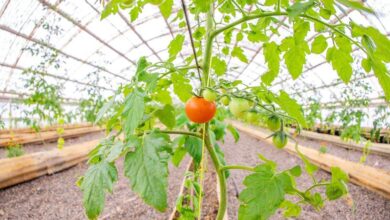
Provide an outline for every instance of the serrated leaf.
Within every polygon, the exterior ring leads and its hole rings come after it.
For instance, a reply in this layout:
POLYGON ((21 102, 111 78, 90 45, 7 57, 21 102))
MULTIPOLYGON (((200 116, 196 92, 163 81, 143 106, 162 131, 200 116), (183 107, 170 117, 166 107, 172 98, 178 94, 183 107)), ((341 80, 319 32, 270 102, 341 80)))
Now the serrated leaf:
POLYGON ((141 8, 137 7, 133 7, 135 8, 131 9, 130 14, 130 18, 131 22, 134 22, 138 17, 141 12, 141 8))
POLYGON ((173 105, 172 104, 172 99, 169 91, 165 90, 160 90, 156 93, 155 98, 155 100, 163 104, 173 105))
POLYGON ((358 10, 361 10, 369 13, 373 13, 375 12, 371 9, 365 6, 364 5, 361 1, 353 0, 335 0, 342 4, 346 6, 347 7, 358 10))
POLYGON ((155 114, 159 119, 161 123, 163 123, 167 128, 171 128, 175 127, 176 122, 175 115, 175 110, 173 106, 169 105, 165 105, 163 108, 156 111, 155 114))
POLYGON ((214 70, 217 75, 220 76, 226 73, 227 68, 227 64, 226 64, 225 60, 223 60, 219 58, 216 56, 215 55, 212 59, 211 64, 211 66, 214 70))
POLYGON ((297 2, 295 3, 291 6, 287 8, 287 12, 290 17, 295 17, 303 13, 304 13, 312 7, 313 7, 315 3, 314 0, 310 0, 306 2, 297 2))
POLYGON ((234 139, 235 143, 237 143, 240 138, 240 135, 236 128, 234 127, 230 124, 227 126, 227 128, 230 132, 232 135, 234 139))
POLYGON ((209 11, 210 10, 210 6, 212 2, 212 0, 193 0, 194 6, 195 4, 195 8, 198 12, 202 12, 205 13, 209 11))
POLYGON ((332 47, 327 50, 326 59, 328 59, 326 60, 332 64, 332 68, 337 72, 340 78, 344 83, 348 83, 350 80, 353 72, 351 64, 352 64, 353 60, 352 56, 350 55, 351 51, 340 48, 332 47))
POLYGON ((255 168, 255 173, 250 175, 245 178, 243 183, 246 188, 240 193, 239 198, 241 203, 239 208, 238 219, 241 220, 252 220, 266 219, 272 215, 277 210, 284 200, 285 193, 285 189, 290 183, 286 177, 289 174, 283 173, 277 174, 270 166, 264 165, 260 165, 255 168))
POLYGON ((262 82, 263 82, 267 85, 270 85, 277 76, 279 72, 280 66, 280 51, 278 46, 275 42, 271 42, 269 43, 265 43, 263 47, 263 52, 265 60, 265 61, 268 65, 268 69, 270 70, 261 76, 262 82))
POLYGON ((223 5, 218 8, 218 9, 221 13, 226 14, 230 14, 234 16, 235 16, 236 13, 235 12, 236 9, 231 0, 226 0, 223 5))
POLYGON ((275 99, 275 101, 280 107, 283 111, 284 111, 290 116, 296 119, 297 119, 298 123, 305 127, 307 126, 303 111, 302 106, 297 103, 296 100, 292 99, 284 90, 280 91, 280 95, 275 99))
POLYGON ((111 97, 109 101, 104 104, 99 110, 96 117, 95 124, 101 120, 106 112, 114 105, 115 100, 115 96, 111 97))
POLYGON ((245 63, 248 63, 248 60, 244 53, 243 49, 240 47, 236 46, 236 48, 235 46, 231 52, 231 56, 234 57, 238 58, 241 61, 245 63))
POLYGON ((190 83, 190 80, 183 75, 183 73, 179 72, 181 73, 172 73, 171 76, 172 81, 175 94, 177 95, 182 102, 186 102, 188 99, 192 97, 192 87, 190 83))
POLYGON ((285 200, 281 205, 280 207, 284 209, 283 216, 287 218, 292 217, 298 217, 300 215, 301 211, 301 207, 299 205, 287 200, 285 200))
POLYGON ((384 92, 386 100, 389 101, 390 101, 390 75, 387 69, 385 64, 377 60, 371 60, 372 68, 376 77, 378 78, 379 83, 381 86, 384 92))
POLYGON ((123 125, 126 136, 131 136, 136 128, 137 128, 143 117, 145 107, 144 98, 144 94, 139 91, 136 89, 126 97, 124 104, 124 109, 122 114, 124 118, 124 125, 123 125))
POLYGON ((332 177, 331 182, 330 184, 326 186, 326 196, 327 196, 329 200, 335 200, 348 193, 348 190, 346 184, 349 180, 349 178, 347 174, 339 168, 337 167, 331 167, 331 171, 332 177))
POLYGON ((303 67, 306 62, 306 54, 308 50, 309 52, 309 48, 306 42, 301 42, 298 44, 292 44, 292 45, 288 51, 286 51, 284 55, 285 63, 289 72, 293 79, 297 79, 301 74, 303 70, 303 67))
POLYGON ((114 164, 104 161, 98 162, 100 163, 90 165, 84 176, 79 183, 81 189, 83 193, 83 204, 87 215, 89 219, 96 219, 102 213, 104 206, 105 200, 105 196, 106 192, 112 192, 113 188, 113 184, 117 181, 117 170, 114 164))
POLYGON ((325 51, 325 50, 327 47, 327 43, 326 38, 322 35, 320 35, 316 37, 313 42, 311 46, 312 46, 311 52, 313 53, 320 54, 325 51))
POLYGON ((129 179, 130 185, 133 191, 139 194, 140 197, 148 204, 162 212, 167 208, 167 185, 168 169, 167 160, 160 155, 161 150, 168 144, 165 137, 162 134, 153 133, 143 136, 142 145, 137 146, 134 152, 128 152, 125 157, 124 170, 125 176, 129 179))
POLYGON ((190 136, 186 136, 185 138, 185 142, 184 147, 187 151, 193 158, 195 162, 199 164, 201 160, 202 156, 202 140, 196 137, 190 136))
POLYGON ((175 60, 177 55, 179 54, 182 49, 182 48, 184 41, 185 38, 184 35, 180 34, 178 34, 170 43, 168 46, 169 59, 170 61, 174 61, 175 60))
POLYGON ((172 12, 173 2, 174 4, 173 0, 166 0, 161 4, 160 4, 159 8, 161 13, 165 19, 168 19, 172 12))

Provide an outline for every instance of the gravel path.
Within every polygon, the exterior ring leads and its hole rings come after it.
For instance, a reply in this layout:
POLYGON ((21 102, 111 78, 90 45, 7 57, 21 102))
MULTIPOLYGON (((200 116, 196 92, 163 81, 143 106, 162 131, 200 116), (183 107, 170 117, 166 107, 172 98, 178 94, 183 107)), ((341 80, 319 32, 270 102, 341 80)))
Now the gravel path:
MULTIPOLYGON (((354 207, 350 207, 345 200, 339 200, 326 203, 325 207, 321 211, 317 212, 309 206, 303 207, 300 219, 359 219, 381 220, 390 219, 390 201, 378 195, 359 186, 350 183, 348 185, 351 196, 354 201, 354 207)), ((299 163, 302 167, 302 162, 296 157, 289 154, 285 151, 277 149, 273 146, 264 142, 255 139, 241 132, 241 138, 239 142, 235 144, 232 137, 228 135, 225 143, 222 147, 224 151, 227 162, 231 164, 240 164, 252 166, 262 162, 256 156, 260 153, 269 159, 276 161, 279 165, 280 170, 288 169, 299 163)), ((235 196, 234 182, 237 185, 240 192, 243 188, 242 181, 248 173, 244 171, 233 170, 231 176, 228 180, 229 200, 229 210, 228 208, 229 219, 237 219, 237 211, 239 206, 239 202, 235 196)), ((297 187, 301 189, 308 188, 311 181, 309 175, 302 175, 297 181, 297 187)), ((330 175, 322 170, 316 173, 316 179, 329 179, 330 175)), ((270 219, 283 219, 282 213, 278 213, 270 219)))

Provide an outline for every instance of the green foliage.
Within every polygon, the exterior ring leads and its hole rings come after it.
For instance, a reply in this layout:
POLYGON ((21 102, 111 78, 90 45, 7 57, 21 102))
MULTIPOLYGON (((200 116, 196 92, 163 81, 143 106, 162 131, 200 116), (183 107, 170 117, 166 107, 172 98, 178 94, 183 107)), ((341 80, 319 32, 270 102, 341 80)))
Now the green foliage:
POLYGON ((98 215, 103 211, 106 192, 112 192, 113 188, 113 184, 117 181, 117 170, 114 164, 109 163, 105 161, 98 162, 100 163, 90 165, 90 166, 84 176, 77 182, 83 192, 83 203, 86 210, 86 213, 89 219, 97 219, 98 215))
POLYGON ((142 199, 148 204, 160 211, 164 211, 167 207, 167 175, 168 177, 167 156, 164 147, 169 146, 167 140, 168 136, 156 133, 152 133, 142 137, 142 145, 135 146, 135 152, 128 152, 125 157, 125 176, 129 179, 132 190, 139 194, 142 199))
MULTIPOLYGON (((182 53, 186 39, 186 22, 183 9, 173 12, 172 8, 181 7, 172 0, 113 0, 106 3, 101 19, 124 10, 132 22, 136 21, 146 6, 158 8, 168 23, 178 28, 179 32, 167 45, 169 57, 165 62, 149 63, 144 56, 140 58, 130 83, 120 86, 114 94, 106 100, 106 104, 99 104, 100 111, 93 110, 94 121, 105 121, 107 133, 111 135, 90 153, 90 167, 81 183, 84 194, 84 204, 89 218, 96 218, 103 208, 105 192, 111 190, 117 176, 114 162, 117 158, 125 157, 125 176, 129 179, 131 188, 148 204, 160 211, 167 209, 168 162, 178 167, 188 153, 194 160, 194 171, 186 177, 186 190, 193 190, 195 194, 185 194, 179 197, 176 204, 181 219, 197 219, 200 214, 198 205, 203 191, 199 179, 202 169, 202 147, 210 155, 220 181, 219 185, 222 195, 217 220, 223 219, 226 208, 224 202, 226 198, 226 179, 229 175, 228 164, 218 143, 223 143, 228 130, 236 141, 240 138, 237 130, 224 122, 225 118, 234 116, 242 119, 247 116, 258 124, 271 115, 277 115, 280 120, 279 132, 283 132, 283 125, 292 124, 298 128, 312 125, 322 118, 318 102, 313 104, 306 115, 296 99, 283 90, 271 92, 269 87, 279 75, 282 61, 293 79, 300 77, 309 54, 326 54, 326 58, 343 82, 348 83, 358 75, 352 70, 353 59, 351 54, 355 46, 367 55, 359 62, 366 72, 373 71, 384 91, 385 97, 390 98, 389 74, 386 66, 390 61, 390 40, 374 28, 361 26, 352 22, 348 24, 336 19, 336 7, 343 10, 350 8, 366 12, 372 12, 362 4, 348 0, 309 0, 305 1, 269 0, 264 1, 248 0, 220 0, 213 5, 211 0, 196 0, 188 2, 188 10, 193 29, 194 48, 201 66, 197 69, 193 55, 187 56, 181 66, 177 65, 176 57, 182 53), (248 64, 250 57, 239 44, 245 40, 262 47, 267 71, 261 76, 262 84, 249 86, 238 80, 226 80, 234 68, 228 65, 231 57, 248 64), (193 123, 186 118, 183 104, 195 94, 200 95, 206 88, 214 94, 208 97, 214 101, 218 107, 217 115, 206 125, 193 123), (292 31, 292 36, 283 37, 280 30, 281 26, 292 31), (319 34, 309 43, 308 35, 313 32, 319 34), (159 130, 161 123, 167 129, 159 130), (172 142, 168 134, 175 135, 172 142), (331 19, 337 20, 335 24, 330 23, 331 19), (229 101, 230 111, 225 106, 229 101), (282 21, 282 17, 289 18, 282 21), (253 8, 251 12, 246 9, 253 8)), ((296 148, 304 164, 303 170, 299 165, 284 171, 277 171, 276 163, 260 156, 264 163, 255 167, 245 169, 253 171, 244 180, 245 188, 240 195, 239 219, 267 219, 280 208, 286 218, 299 216, 303 205, 310 205, 319 210, 324 204, 324 195, 311 190, 318 187, 325 187, 328 200, 334 200, 348 193, 346 186, 349 177, 338 168, 332 168, 332 179, 328 182, 318 182, 313 175, 318 169, 296 148), (294 181, 305 171, 313 180, 313 185, 304 191, 299 190, 294 181), (287 199, 286 195, 299 197, 301 201, 287 199)), ((325 118, 325 122, 344 121, 345 137, 354 138, 364 116, 360 111, 337 112, 325 118)), ((344 92, 346 101, 354 104, 348 93, 344 92)), ((93 105, 93 100, 87 105, 93 105)))
POLYGON ((16 146, 8 146, 6 149, 6 154, 7 158, 19 157, 20 156, 24 155, 24 152, 22 146, 18 145, 14 145, 16 146))

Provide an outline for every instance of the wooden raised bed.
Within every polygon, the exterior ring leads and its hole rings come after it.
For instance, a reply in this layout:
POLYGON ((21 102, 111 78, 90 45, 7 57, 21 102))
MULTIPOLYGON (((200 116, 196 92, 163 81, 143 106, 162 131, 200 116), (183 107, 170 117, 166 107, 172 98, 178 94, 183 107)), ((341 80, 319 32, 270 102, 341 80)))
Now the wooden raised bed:
MULTIPOLYGON (((298 146, 299 150, 314 164, 318 166, 322 169, 329 172, 331 167, 339 167, 343 170, 348 173, 352 182, 363 187, 375 192, 383 196, 388 199, 390 199, 390 173, 384 170, 375 168, 358 163, 353 162, 346 160, 340 158, 329 154, 321 154, 316 150, 299 145, 298 146)), ((239 130, 244 132, 258 139, 268 143, 272 144, 272 139, 264 139, 272 133, 263 132, 258 129, 252 128, 240 122, 234 121, 229 122, 239 130)), ((284 149, 288 152, 296 156, 298 155, 295 149, 295 144, 290 142, 289 142, 284 149)))
MULTIPOLYGON (((90 127, 94 126, 90 123, 79 123, 77 124, 56 125, 53 125, 47 126, 40 128, 40 132, 53 131, 57 131, 55 130, 59 127, 63 127, 65 129, 70 129, 79 128, 90 127)), ((8 129, 0 130, 0 135, 5 134, 10 134, 11 132, 15 134, 24 133, 36 133, 36 131, 30 128, 18 128, 14 129, 8 129)))
MULTIPOLYGON (((353 141, 345 141, 340 138, 342 137, 326 134, 322 134, 314 132, 302 130, 299 136, 304 137, 310 139, 322 141, 334 144, 345 148, 361 151, 365 148, 365 144, 363 143, 357 143, 353 141)), ((369 150, 372 154, 373 153, 386 156, 390 156, 390 144, 373 143, 369 146, 369 150)), ((295 129, 290 129, 290 133, 294 133, 295 129)))
POLYGON ((99 143, 99 139, 73 145, 60 150, 57 149, 49 151, 34 153, 14 158, 0 159, 0 189, 30 180, 34 179, 41 176, 54 173, 73 166, 87 159, 88 153, 99 143))
MULTIPOLYGON (((10 145, 17 144, 30 144, 35 143, 48 142, 55 141, 60 137, 56 131, 47 131, 47 132, 28 134, 21 136, 16 136, 13 138, 8 138, 0 139, 0 147, 6 147, 10 145)), ((64 132, 61 136, 61 137, 66 138, 72 138, 91 133, 95 133, 104 130, 104 129, 97 127, 85 127, 83 128, 79 128, 64 130, 64 132)))

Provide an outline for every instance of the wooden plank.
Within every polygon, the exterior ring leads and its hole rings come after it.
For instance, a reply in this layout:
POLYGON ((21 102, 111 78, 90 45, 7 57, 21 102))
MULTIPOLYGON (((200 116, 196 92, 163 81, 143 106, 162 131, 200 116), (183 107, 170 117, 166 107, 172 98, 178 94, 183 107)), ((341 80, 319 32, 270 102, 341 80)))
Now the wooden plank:
POLYGON ((0 159, 0 189, 37 178, 41 176, 54 173, 71 167, 87 159, 88 153, 99 143, 98 139, 90 141, 72 145, 61 150, 57 149, 49 151, 34 153, 14 158, 0 159))
MULTIPOLYGON (((30 134, 13 138, 4 139, 0 139, 0 147, 6 147, 13 144, 28 144, 46 142, 56 141, 59 137, 58 133, 55 131, 47 131, 49 132, 30 134)), ((83 128, 79 128, 67 130, 64 130, 64 132, 61 136, 66 139, 67 138, 72 138, 91 133, 95 133, 104 130, 104 129, 97 127, 87 127, 83 128)))
MULTIPOLYGON (((349 174, 351 182, 361 186, 377 193, 383 196, 388 199, 390 199, 390 172, 380 169, 375 168, 359 163, 352 162, 329 154, 321 154, 316 150, 306 147, 298 145, 299 150, 314 164, 318 166, 322 169, 329 172, 331 167, 339 167, 343 170, 349 174)), ((266 132, 253 128, 240 122, 234 121, 228 121, 239 130, 248 134, 258 139, 268 143, 272 144, 272 139, 264 139, 272 133, 266 132)), ((295 149, 295 144, 290 141, 284 149, 291 154, 297 156, 298 154, 295 149)))
MULTIPOLYGON (((332 135, 324 134, 308 131, 302 130, 299 136, 297 137, 304 137, 310 139, 322 141, 330 143, 346 148, 361 151, 365 148, 365 143, 357 143, 351 140, 347 141, 342 140, 341 137, 332 135)), ((370 153, 373 153, 381 155, 388 156, 390 155, 390 144, 372 143, 369 147, 370 153)), ((290 133, 294 133, 295 129, 289 129, 290 133)))
MULTIPOLYGON (((58 127, 62 127, 65 129, 70 129, 79 128, 90 127, 94 126, 90 123, 77 123, 79 124, 75 124, 57 125, 53 125, 47 126, 40 128, 40 132, 53 131, 55 131, 58 127)), ((12 133, 16 134, 23 133, 36 133, 36 131, 31 128, 18 128, 14 129, 8 129, 0 130, 0 135, 3 134, 8 134, 12 133)))

